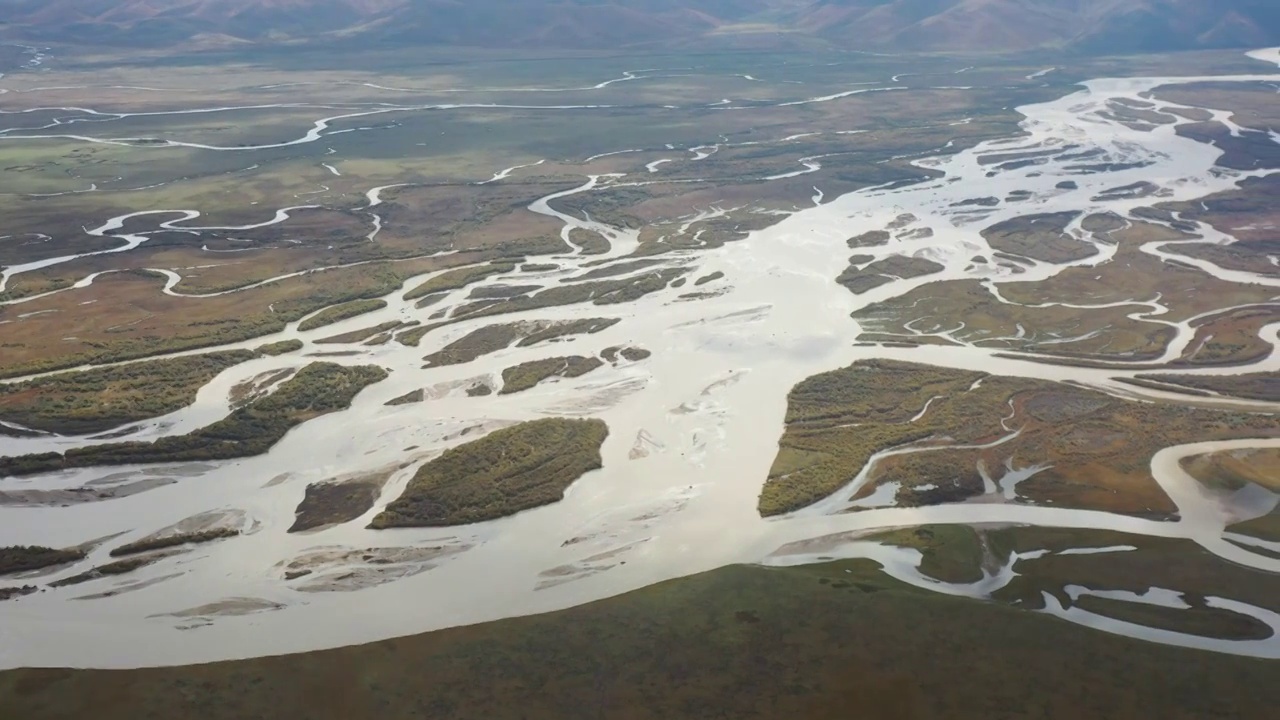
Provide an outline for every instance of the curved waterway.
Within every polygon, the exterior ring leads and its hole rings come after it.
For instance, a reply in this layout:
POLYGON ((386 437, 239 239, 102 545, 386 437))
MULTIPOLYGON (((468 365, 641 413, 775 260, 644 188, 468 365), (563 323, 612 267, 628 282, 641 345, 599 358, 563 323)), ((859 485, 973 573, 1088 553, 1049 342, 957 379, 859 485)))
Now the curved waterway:
MULTIPOLYGON (((1111 391, 1167 397, 1116 383, 1131 371, 1053 366, 966 343, 952 347, 854 347, 853 311, 938 279, 1041 280, 1071 264, 973 265, 969 258, 993 253, 979 229, 1020 215, 1069 211, 1128 213, 1153 201, 1105 191, 1143 181, 1159 182, 1165 201, 1189 200, 1229 189, 1253 174, 1214 168, 1221 151, 1177 135, 1175 125, 1137 129, 1110 118, 1109 101, 1136 100, 1155 87, 1203 78, 1096 79, 1062 100, 1023 107, 1022 135, 915 162, 938 176, 917 184, 866 189, 828 200, 816 187, 815 205, 724 247, 659 259, 670 266, 697 263, 696 275, 724 272, 708 297, 683 301, 667 290, 622 305, 577 305, 461 322, 429 333, 420 347, 314 345, 319 338, 394 320, 419 320, 462 304, 473 285, 422 311, 400 297, 423 278, 408 280, 380 311, 305 333, 293 324, 280 334, 228 347, 253 347, 272 340, 303 339, 305 351, 231 367, 201 390, 193 406, 137 426, 129 439, 147 439, 191 430, 226 415, 233 387, 275 371, 300 367, 321 350, 355 350, 326 360, 388 367, 392 377, 360 393, 349 410, 308 421, 263 456, 231 462, 168 468, 83 470, 0 482, 0 491, 105 487, 123 474, 155 480, 154 488, 98 503, 0 508, 0 544, 75 545, 111 536, 75 572, 107 561, 109 549, 202 514, 225 513, 247 532, 238 538, 201 547, 122 577, 39 593, 0 608, 0 665, 142 666, 198 662, 317 649, 562 608, 732 563, 790 564, 834 557, 875 557, 895 576, 943 592, 983 597, 1008 580, 1016 561, 971 587, 940 584, 918 574, 918 554, 857 539, 873 529, 932 523, 991 523, 1108 530, 1191 540, 1225 560, 1263 571, 1280 572, 1280 561, 1223 539, 1230 512, 1178 468, 1180 457, 1220 449, 1280 446, 1280 441, 1239 441, 1168 448, 1153 459, 1152 473, 1179 508, 1180 520, 1165 522, 1091 511, 998 502, 842 512, 847 492, 812 509, 767 521, 758 515, 755 503, 777 448, 789 388, 804 378, 866 358, 891 358, 1017 376, 1077 382, 1111 391), (463 439, 463 431, 548 416, 598 416, 610 425, 602 470, 583 476, 561 502, 501 520, 448 529, 368 530, 367 521, 400 493, 420 462, 463 439), (422 356, 490 322, 612 317, 622 322, 571 343, 507 348, 463 365, 422 368, 422 356), (861 253, 926 257, 945 266, 941 275, 898 280, 857 297, 832 281, 846 263, 849 236, 884 228, 908 212, 922 231, 861 253), (463 389, 519 362, 622 345, 650 348, 655 355, 511 395, 469 398, 463 389), (313 534, 287 534, 307 483, 392 467, 378 504, 361 519, 313 534), (979 160, 984 154, 1057 150, 1068 144, 1078 153, 1094 150, 1112 169, 1082 175, 1052 153, 1028 168, 995 168, 979 160), (283 565, 319 551, 326 559, 303 585, 286 583, 283 565), (956 202, 1023 192, 1028 199, 984 209, 980 223, 956 202), (358 561, 368 548, 407 548, 379 571, 358 561), (418 388, 427 389, 426 403, 386 407, 385 402, 418 388)), ((575 228, 602 233, 613 245, 607 255, 555 257, 557 269, 519 275, 518 282, 552 283, 584 272, 586 262, 614 262, 636 248, 639 233, 559 212, 552 201, 626 181, 613 175, 588 177, 582 186, 542 198, 529 209, 564 222, 564 238, 575 228)), ((1050 610, 1069 620, 1151 640, 1264 657, 1280 657, 1280 640, 1221 641, 1132 626, 1050 604, 1050 610)), ((44 436, 0 439, 0 453, 10 455, 110 441, 44 436)), ((1209 602, 1277 627, 1275 614, 1224 598, 1209 602)), ((1201 371, 1223 373, 1280 370, 1280 350, 1247 367, 1201 371)), ((1279 74, 1211 78, 1221 82, 1280 81, 1279 74)), ((185 230, 198 213, 184 211, 161 227, 185 230)), ((1194 331, 1188 323, 1173 323, 1183 348, 1194 331)), ((1162 306, 1146 297, 1133 303, 1155 315, 1162 306)), ((379 206, 384 186, 367 191, 368 207, 379 206)), ((1227 280, 1236 276, 1209 264, 1203 269, 1227 280)), ((1278 51, 1261 51, 1256 59, 1280 62, 1278 51)), ((507 276, 483 280, 479 288, 513 281, 507 276)), ((95 231, 121 230, 126 215, 95 231)), ((1261 337, 1276 347, 1274 324, 1261 337)), ((136 247, 146 236, 118 235, 136 247)), ((323 121, 301 142, 320 137, 323 121)), ((1105 592, 1073 587, 1078 596, 1105 592)))

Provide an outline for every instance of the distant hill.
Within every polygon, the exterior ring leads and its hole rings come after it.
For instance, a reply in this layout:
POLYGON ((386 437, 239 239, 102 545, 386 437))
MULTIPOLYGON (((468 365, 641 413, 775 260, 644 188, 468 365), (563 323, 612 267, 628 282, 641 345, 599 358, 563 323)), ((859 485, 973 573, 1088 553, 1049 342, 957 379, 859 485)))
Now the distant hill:
POLYGON ((354 38, 374 42, 506 47, 607 48, 678 41, 685 45, 701 36, 799 34, 836 47, 895 51, 1007 51, 1046 47, 1115 53, 1198 48, 1280 45, 1280 0, 3 0, 7 34, 47 41, 157 45, 210 41, 260 43, 354 38))
POLYGON ((1280 3, 1275 0, 820 0, 797 12, 793 21, 796 26, 829 39, 855 46, 892 47, 904 50, 1017 50, 1048 46, 1113 53, 1220 47, 1258 47, 1280 43, 1280 3))

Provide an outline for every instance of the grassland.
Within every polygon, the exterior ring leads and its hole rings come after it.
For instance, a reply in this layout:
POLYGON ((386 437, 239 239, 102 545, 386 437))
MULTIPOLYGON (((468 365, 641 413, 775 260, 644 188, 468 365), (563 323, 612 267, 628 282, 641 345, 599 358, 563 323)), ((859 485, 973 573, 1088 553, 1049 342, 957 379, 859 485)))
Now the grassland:
POLYGON ((173 412, 192 403, 198 390, 225 369, 256 357, 255 351, 234 350, 174 358, 162 359, 53 375, 17 383, 0 385, 0 418, 34 429, 65 434, 93 433, 173 412))
POLYGON ((566 489, 584 473, 601 467, 600 447, 609 433, 604 421, 549 418, 524 423, 496 431, 480 439, 449 450, 420 468, 401 495, 373 520, 370 527, 380 529, 396 527, 461 525, 495 519, 561 500, 566 489))
POLYGON ((1054 382, 1001 377, 907 363, 872 360, 810 378, 797 385, 789 395, 785 431, 758 505, 762 516, 781 514, 810 505, 851 482, 876 452, 917 443, 923 451, 881 460, 869 473, 859 497, 865 497, 881 484, 898 482, 897 504, 930 504, 959 500, 985 492, 978 467, 985 467, 1000 481, 999 469, 1016 459, 1018 467, 1045 466, 1042 471, 1016 485, 1017 495, 1023 501, 1163 518, 1176 509, 1150 476, 1150 459, 1158 450, 1175 444, 1216 439, 1280 436, 1280 430, 1270 415, 1215 411, 1171 405, 1125 401, 1100 393, 1054 382), (1018 437, 982 451, 948 449, 947 445, 982 445, 1009 435, 1012 429, 1021 429, 1018 437))
POLYGON ((530 361, 504 369, 502 373, 503 385, 498 394, 511 394, 530 389, 543 381, 553 377, 574 378, 584 375, 602 366, 604 362, 597 357, 567 356, 530 361))
POLYGON ((320 362, 308 365, 282 384, 276 391, 233 411, 227 418, 182 436, 163 437, 153 442, 120 442, 71 449, 62 454, 51 453, 0 458, 0 474, 17 476, 71 468, 107 465, 138 464, 247 457, 266 452, 292 428, 315 417, 346 408, 357 394, 366 387, 387 378, 386 370, 375 366, 348 367, 320 362))
POLYGON ((891 720, 991 717, 1072 720, 1083 717, 1134 720, 1156 717, 1178 720, 1266 717, 1280 699, 1272 662, 1164 646, 1111 635, 1005 605, 942 595, 891 580, 869 561, 858 560, 784 569, 732 566, 567 610, 321 652, 183 667, 119 671, 49 669, 8 671, 0 675, 0 712, 34 720, 87 717, 109 720, 185 717, 225 720, 288 714, 323 720, 369 716, 538 720, 597 717, 636 720, 702 720, 708 717, 891 720))

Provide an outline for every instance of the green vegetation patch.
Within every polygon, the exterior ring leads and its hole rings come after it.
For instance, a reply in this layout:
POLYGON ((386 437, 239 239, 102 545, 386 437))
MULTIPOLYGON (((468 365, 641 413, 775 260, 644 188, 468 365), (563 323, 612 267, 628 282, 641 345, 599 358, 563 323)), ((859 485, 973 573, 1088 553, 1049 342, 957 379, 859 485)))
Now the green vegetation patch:
MULTIPOLYGON (((1005 298, 1027 305, 1001 302, 983 282, 975 280, 941 280, 923 285, 897 297, 861 308, 852 315, 866 331, 859 339, 893 339, 910 342, 954 343, 940 336, 922 336, 915 333, 955 333, 956 338, 984 347, 1003 348, 1081 358, 1122 359, 1129 362, 1158 358, 1177 333, 1172 327, 1131 319, 1135 307, 1118 304, 1107 308, 1076 308, 1059 305, 1032 307, 1036 303, 1056 301, 1073 302, 1078 293, 1064 287, 1061 295, 1043 299, 1045 284, 1057 282, 1071 268, 1054 278, 1036 283, 1002 283, 997 288, 1005 298)), ((1101 298, 1086 302, 1105 302, 1101 298)), ((1118 273, 1114 278, 1123 284, 1118 273)))
POLYGON ((611 364, 616 364, 620 357, 631 362, 637 362, 648 358, 653 354, 648 350, 639 347, 621 346, 612 346, 603 350, 600 355, 605 361, 611 364))
POLYGON ((579 320, 565 321, 509 323, 490 325, 477 329, 424 358, 430 367, 466 363, 485 355, 508 347, 515 343, 522 348, 544 342, 550 342, 581 334, 594 334, 610 327, 620 321, 615 318, 588 318, 579 320))
POLYGON ((319 361, 306 366, 272 393, 232 412, 227 418, 182 436, 164 437, 152 442, 122 442, 70 449, 64 454, 50 453, 0 458, 0 475, 25 475, 71 468, 113 465, 212 460, 254 456, 268 451, 293 427, 321 415, 347 408, 356 395, 366 387, 387 378, 387 371, 377 366, 345 366, 319 361))
POLYGON ((504 261, 496 261, 489 264, 458 268, 446 271, 427 280, 407 292, 404 296, 404 300, 411 300, 443 292, 462 288, 491 276, 512 272, 516 267, 515 263, 504 261))
POLYGON ((575 378, 590 372, 605 364, 602 360, 594 357, 570 356, 550 358, 526 362, 519 365, 507 368, 502 372, 503 384, 499 394, 511 394, 529 389, 546 379, 553 377, 575 378))
POLYGON ((86 551, 78 548, 58 549, 39 546, 8 546, 0 549, 0 575, 5 575, 32 571, 79 561, 86 556, 86 551))
POLYGON ((667 268, 627 278, 576 283, 561 287, 553 287, 530 296, 516 298, 497 304, 473 304, 459 309, 457 313, 459 319, 487 316, 588 302, 598 305, 617 304, 636 300, 644 296, 664 289, 675 279, 688 273, 688 268, 667 268))
POLYGON ((259 355, 270 356, 278 356, 299 350, 303 348, 304 344, 301 340, 295 339, 291 339, 262 345, 255 350, 259 355))
POLYGON ((1168 374, 1152 374, 1135 376, 1138 379, 1237 397, 1272 402, 1280 402, 1280 372, 1264 372, 1225 376, 1203 376, 1168 374))
POLYGON ((870 494, 877 485, 898 483, 898 504, 928 504, 957 501, 985 491, 978 468, 985 465, 997 484, 1003 480, 1003 468, 1016 457, 1018 467, 1040 466, 1041 470, 1015 487, 1020 500, 1152 517, 1166 517, 1177 510, 1149 473, 1151 456, 1166 446, 1205 440, 1280 436, 1280 428, 1270 415, 1128 401, 1090 390, 1056 382, 1002 377, 895 361, 870 360, 801 381, 789 394, 785 430, 758 505, 762 515, 781 514, 805 507, 848 485, 877 452, 913 444, 913 452, 883 459, 871 469, 859 493, 870 494), (954 449, 952 445, 983 445, 1003 437, 1007 441, 984 449, 954 449))
POLYGON ((207 543, 240 535, 240 530, 231 528, 216 528, 198 532, 186 533, 180 533, 157 538, 147 538, 112 549, 110 553, 111 557, 118 557, 181 546, 207 543))
POLYGON ((1080 215, 1076 211, 1048 214, 1021 216, 993 225, 981 233, 994 250, 1052 263, 1059 263, 1080 260, 1096 255, 1098 251, 1092 244, 1077 239, 1066 232, 1066 228, 1080 215))
POLYGON ((425 390, 420 388, 392 399, 383 404, 387 406, 396 406, 423 402, 425 398, 425 390))
POLYGON ((308 331, 367 313, 387 308, 387 302, 382 299, 364 299, 349 302, 327 308, 314 315, 303 320, 298 326, 298 331, 308 331))
POLYGON ((508 516, 524 510, 560 501, 567 488, 583 474, 602 467, 600 449, 609 432, 602 420, 547 418, 523 423, 496 431, 483 438, 449 450, 420 468, 401 495, 373 520, 370 527, 378 529, 395 527, 463 525, 508 516))
POLYGON ((183 357, 162 359, 58 374, 7 385, 0 385, 0 418, 35 429, 66 434, 78 434, 99 432, 176 411, 192 403, 199 389, 227 368, 253 359, 256 355, 250 350, 231 350, 183 357))
POLYGON ((869 540, 892 546, 913 548, 921 551, 921 562, 918 568, 923 574, 943 582, 963 584, 978 582, 983 579, 983 568, 986 557, 985 540, 974 527, 962 525, 929 525, 912 528, 897 529, 868 536, 869 540))
POLYGON ((580 282, 628 274, 663 263, 663 259, 637 259, 613 264, 593 269, 579 275, 561 280, 564 283, 580 282))
POLYGON ((402 327, 415 326, 419 323, 415 321, 407 323, 399 321, 390 321, 381 324, 321 339, 315 341, 316 344, 349 344, 361 342, 380 335, 386 335, 387 339, 391 338, 389 332, 402 327))
POLYGON ((294 533, 349 522, 358 518, 370 509, 376 502, 390 473, 372 473, 366 476, 344 481, 308 484, 303 499, 297 507, 295 513, 295 521, 287 532, 294 533))
POLYGON ((598 232, 581 228, 572 228, 569 234, 569 242, 580 248, 582 255, 597 255, 607 253, 611 248, 610 242, 598 232))
POLYGON ((570 336, 584 334, 594 334, 606 329, 621 321, 617 318, 588 318, 578 320, 553 322, 535 331, 529 333, 516 344, 521 347, 531 346, 543 342, 554 342, 570 336))
POLYGON ((946 267, 941 264, 925 258, 907 257, 896 255, 887 257, 872 263, 861 269, 857 267, 864 256, 855 255, 850 260, 850 265, 836 278, 837 282, 856 294, 861 294, 898 279, 911 279, 941 272, 946 267))
POLYGON ((1071 584, 1093 589, 1145 593, 1154 586, 1184 594, 1188 600, 1224 594, 1231 599, 1275 611, 1280 608, 1280 576, 1225 561, 1186 539, 1153 537, 1106 531, 1017 526, 986 530, 986 535, 992 548, 999 548, 1000 558, 1014 551, 1024 554, 1044 549, 1050 553, 1020 559, 1015 566, 1016 574, 1008 585, 994 593, 994 599, 1032 609, 1044 608, 1043 594, 1048 593, 1069 607, 1073 603, 1064 588, 1071 584), (1063 554, 1064 549, 1118 547, 1133 549, 1089 554, 1063 554))
POLYGON ((850 249, 856 248, 882 246, 887 244, 892 236, 888 231, 880 230, 866 232, 848 239, 847 244, 850 249))
POLYGON ((78 574, 52 582, 51 587, 62 587, 80 584, 105 577, 120 575, 129 573, 164 559, 167 555, 157 554, 114 561, 100 565, 78 574))
POLYGON ((484 326, 447 345, 438 351, 423 358, 429 367, 434 367, 466 363, 484 355, 506 348, 523 335, 521 325, 516 323, 484 326))

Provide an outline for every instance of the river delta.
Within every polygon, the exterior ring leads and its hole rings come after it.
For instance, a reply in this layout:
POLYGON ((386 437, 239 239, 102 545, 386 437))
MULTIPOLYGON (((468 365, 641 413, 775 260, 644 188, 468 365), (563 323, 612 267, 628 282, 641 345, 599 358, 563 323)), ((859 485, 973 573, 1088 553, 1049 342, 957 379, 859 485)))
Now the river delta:
POLYGON ((33 174, 0 273, 5 394, 0 394, 0 544, 69 551, 0 583, 37 588, 0 604, 0 665, 120 668, 187 664, 317 650, 568 608, 733 564, 781 567, 870 559, 896 584, 1016 606, 1128 638, 1250 658, 1280 659, 1280 607, 1267 592, 1280 570, 1280 542, 1239 528, 1274 515, 1280 494, 1257 478, 1280 442, 1280 275, 1275 253, 1242 261, 1230 248, 1276 226, 1266 195, 1275 163, 1245 168, 1222 164, 1243 142, 1280 144, 1276 121, 1235 107, 1197 106, 1187 87, 1273 89, 1280 50, 1214 55, 1214 73, 1156 60, 1049 86, 1035 67, 918 68, 928 81, 914 86, 891 58, 867 59, 869 80, 838 80, 811 68, 774 83, 760 70, 635 70, 566 86, 405 87, 341 75, 325 108, 303 104, 287 85, 263 81, 242 104, 171 106, 163 88, 51 86, 25 72, 0 77, 0 153, 22 153, 33 174), (516 126, 549 116, 594 117, 571 149, 556 135, 545 158, 498 149, 434 160, 463 181, 420 178, 385 155, 344 158, 346 137, 418 138, 401 125, 457 112, 499 112, 516 126), (501 442, 552 418, 585 420, 600 456, 565 454, 554 486, 502 493, 531 469, 495 464, 483 487, 466 487, 464 454, 502 455, 501 442), (139 181, 174 185, 97 200, 110 179, 65 191, 38 157, 65 150, 137 156, 139 181), (200 194, 225 179, 163 180, 162 153, 193 153, 234 173, 272 159, 286 175, 308 165, 318 191, 273 177, 233 184, 211 212, 200 194), (152 412, 117 410, 110 427, 94 425, 70 391, 81 374, 130 398, 149 371, 166 394, 152 412), (887 155, 867 143, 915 92, 944 97, 929 125, 891 135, 907 152, 887 155), (623 108, 679 119, 681 138, 601 130, 623 108), (989 118, 960 117, 966 93, 1005 93, 1018 104, 989 118), (255 422, 264 429, 248 458, 222 452, 223 428, 255 422), (453 521, 428 506, 432 481, 467 499, 453 521), (41 231, 38 195, 86 213, 41 231), (307 380, 334 366, 360 377, 352 393, 307 380), (167 461, 153 452, 181 435, 211 443, 167 461), (255 137, 227 120, 262 113, 255 137), (1195 578, 1229 571, 1230 582, 1206 589, 1195 578), (1104 569, 1122 555, 1132 583, 1104 569), (285 421, 254 409, 287 404, 285 421), (477 102, 429 101, 474 91, 477 102), (430 522, 396 514, 414 504, 430 522))

